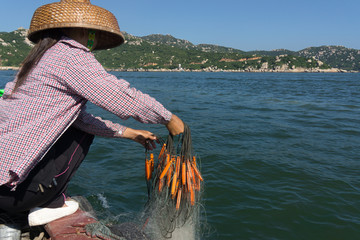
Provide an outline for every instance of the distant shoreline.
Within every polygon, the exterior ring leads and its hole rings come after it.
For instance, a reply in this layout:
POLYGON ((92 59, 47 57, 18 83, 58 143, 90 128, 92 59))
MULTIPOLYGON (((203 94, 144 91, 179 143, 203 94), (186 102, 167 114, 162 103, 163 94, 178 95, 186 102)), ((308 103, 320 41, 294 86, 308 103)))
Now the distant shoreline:
MULTIPOLYGON (((353 70, 349 71, 341 69, 334 68, 328 69, 317 69, 319 68, 311 69, 305 69, 301 68, 285 70, 262 69, 254 70, 233 70, 211 69, 192 70, 186 69, 132 69, 112 69, 106 68, 107 71, 122 72, 223 72, 244 73, 248 72, 259 73, 359 73, 359 71, 355 71, 353 70)), ((14 67, 0 66, 0 71, 14 70, 15 71, 19 70, 19 67, 14 67)))
POLYGON ((19 70, 19 67, 10 67, 0 66, 0 71, 13 70, 19 70))
POLYGON ((256 70, 234 70, 204 69, 200 70, 178 69, 106 69, 107 71, 122 72, 216 72, 249 73, 359 73, 359 71, 350 71, 339 69, 301 69, 287 70, 271 70, 273 69, 267 70, 262 69, 256 70))

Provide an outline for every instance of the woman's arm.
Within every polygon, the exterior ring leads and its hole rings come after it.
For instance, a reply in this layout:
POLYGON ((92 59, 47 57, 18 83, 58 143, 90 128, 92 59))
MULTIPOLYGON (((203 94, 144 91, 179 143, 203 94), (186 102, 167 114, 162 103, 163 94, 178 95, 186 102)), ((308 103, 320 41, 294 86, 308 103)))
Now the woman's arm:
POLYGON ((80 114, 73 124, 73 126, 85 132, 98 136, 116 138, 124 137, 123 135, 126 129, 126 127, 122 125, 113 122, 109 120, 105 120, 100 117, 97 117, 85 111, 85 109, 82 109, 80 114))
POLYGON ((115 76, 107 72, 95 58, 91 53, 79 52, 68 60, 68 66, 63 77, 64 83, 76 94, 88 100, 94 104, 112 113, 125 120, 131 117, 140 122, 145 123, 161 124, 166 125, 170 120, 172 114, 160 103, 154 98, 134 88, 130 87, 130 83, 123 79, 119 79, 115 76))

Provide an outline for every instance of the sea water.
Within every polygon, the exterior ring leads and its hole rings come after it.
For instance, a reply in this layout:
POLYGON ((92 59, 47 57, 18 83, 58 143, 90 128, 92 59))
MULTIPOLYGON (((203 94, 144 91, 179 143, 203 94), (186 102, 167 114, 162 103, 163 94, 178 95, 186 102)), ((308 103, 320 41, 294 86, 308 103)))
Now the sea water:
MULTIPOLYGON (((309 239, 359 239, 360 231, 360 73, 354 73, 199 73, 113 72, 117 77, 127 79, 132 86, 154 97, 171 111, 181 117, 191 128, 195 153, 201 158, 201 171, 205 180, 205 185, 200 216, 202 239, 282 239, 286 240, 309 239)), ((93 204, 99 218, 114 222, 130 221, 140 215, 147 200, 147 193, 144 172, 144 149, 137 143, 122 139, 111 139, 96 137, 87 157, 69 186, 69 194, 83 195, 93 204)), ((163 126, 141 124, 131 119, 124 121, 89 103, 88 112, 130 127, 149 130, 164 138, 168 133, 163 126)), ((0 88, 13 78, 14 71, 1 71, 0 76, 0 88)))

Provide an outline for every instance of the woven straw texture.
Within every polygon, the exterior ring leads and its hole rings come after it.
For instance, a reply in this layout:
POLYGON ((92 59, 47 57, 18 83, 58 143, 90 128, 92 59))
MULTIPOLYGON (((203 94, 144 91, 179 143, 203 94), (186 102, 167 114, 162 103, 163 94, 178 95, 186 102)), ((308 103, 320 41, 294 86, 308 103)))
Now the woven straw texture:
POLYGON ((86 28, 90 29, 101 30, 101 36, 95 49, 105 49, 115 47, 123 43, 124 42, 124 38, 119 28, 117 20, 113 14, 105 9, 91 4, 89 0, 60 0, 62 1, 40 6, 35 12, 31 21, 28 38, 35 43, 39 40, 39 33, 44 30, 58 28, 68 28, 72 27, 79 28, 86 28))

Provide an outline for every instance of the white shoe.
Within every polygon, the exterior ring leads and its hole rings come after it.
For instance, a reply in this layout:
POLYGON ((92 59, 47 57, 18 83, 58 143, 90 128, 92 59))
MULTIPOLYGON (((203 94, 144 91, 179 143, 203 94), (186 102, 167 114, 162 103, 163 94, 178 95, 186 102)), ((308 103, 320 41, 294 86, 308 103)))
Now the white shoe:
POLYGON ((19 226, 12 224, 0 224, 0 239, 3 240, 20 240, 21 235, 21 231, 19 226))
POLYGON ((50 222, 58 219, 72 214, 76 212, 79 207, 79 204, 75 201, 65 201, 66 207, 54 208, 42 208, 38 207, 31 209, 29 214, 28 217, 29 226, 36 226, 43 225, 50 222))

